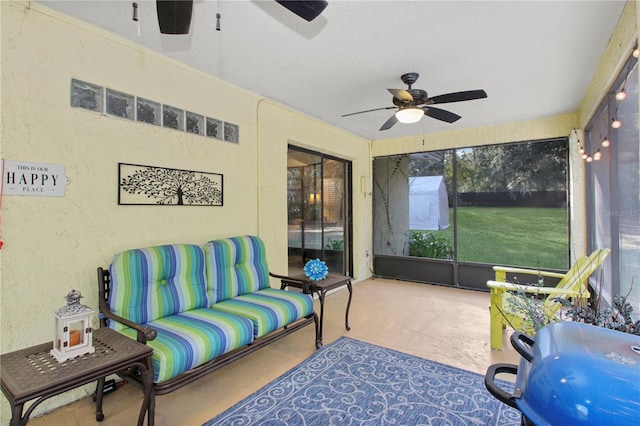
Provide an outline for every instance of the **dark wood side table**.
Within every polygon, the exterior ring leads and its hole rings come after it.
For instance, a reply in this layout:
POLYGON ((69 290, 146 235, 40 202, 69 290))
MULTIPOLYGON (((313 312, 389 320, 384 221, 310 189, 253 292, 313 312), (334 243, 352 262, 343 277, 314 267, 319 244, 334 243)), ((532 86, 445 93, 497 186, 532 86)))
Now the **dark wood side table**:
POLYGON ((296 288, 303 289, 308 286, 310 294, 317 293, 319 297, 321 310, 320 315, 320 322, 319 339, 322 343, 323 333, 324 299, 327 292, 342 286, 346 285, 349 291, 349 295, 345 317, 345 326, 346 330, 350 330, 348 318, 350 306, 352 298, 352 288, 351 277, 330 273, 322 280, 317 281, 311 280, 304 274, 296 275, 289 277, 281 277, 281 290, 289 286, 296 288))
POLYGON ((146 412, 148 425, 153 426, 155 403, 153 389, 153 370, 151 362, 152 349, 109 328, 94 329, 93 338, 94 353, 76 357, 60 363, 48 353, 52 348, 52 342, 42 344, 5 354, 0 355, 1 389, 11 404, 12 410, 11 426, 19 426, 26 425, 34 408, 46 399, 93 381, 97 381, 96 402, 96 420, 101 421, 105 418, 102 411, 103 387, 106 376, 131 368, 137 368, 140 372, 144 385, 144 398, 138 420, 138 426, 143 425, 146 412), (37 398, 37 400, 23 413, 24 403, 37 398))

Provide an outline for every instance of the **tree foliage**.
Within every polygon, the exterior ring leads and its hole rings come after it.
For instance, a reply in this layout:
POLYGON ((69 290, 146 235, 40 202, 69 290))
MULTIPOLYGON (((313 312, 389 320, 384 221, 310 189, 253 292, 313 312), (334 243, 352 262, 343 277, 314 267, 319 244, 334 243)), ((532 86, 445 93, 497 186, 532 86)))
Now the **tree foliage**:
MULTIPOLYGON (((457 174, 457 192, 504 192, 525 194, 535 191, 566 191, 567 169, 567 139, 555 139, 554 140, 538 141, 486 146, 456 150, 457 174)), ((449 191, 453 176, 453 161, 449 151, 412 155, 410 170, 411 176, 444 175, 449 191)))

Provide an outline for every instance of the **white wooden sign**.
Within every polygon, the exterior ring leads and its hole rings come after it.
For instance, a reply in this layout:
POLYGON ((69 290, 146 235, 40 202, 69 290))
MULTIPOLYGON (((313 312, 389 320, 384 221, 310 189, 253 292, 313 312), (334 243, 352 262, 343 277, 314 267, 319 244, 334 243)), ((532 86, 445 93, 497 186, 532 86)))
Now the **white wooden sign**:
POLYGON ((40 196, 63 197, 65 194, 65 188, 70 182, 65 173, 65 167, 61 165, 11 160, 3 160, 3 170, 2 195, 40 196))

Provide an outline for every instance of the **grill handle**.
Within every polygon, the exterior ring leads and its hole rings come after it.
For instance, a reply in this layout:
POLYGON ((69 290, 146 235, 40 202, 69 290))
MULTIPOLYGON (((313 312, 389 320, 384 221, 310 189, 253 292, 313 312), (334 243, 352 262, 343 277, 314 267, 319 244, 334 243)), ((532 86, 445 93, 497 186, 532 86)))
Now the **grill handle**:
POLYGON ((518 366, 510 364, 494 364, 489 367, 485 376, 485 387, 492 395, 502 402, 514 408, 518 409, 515 400, 520 397, 520 390, 516 389, 513 394, 511 394, 499 387, 495 382, 495 375, 502 373, 506 373, 516 375, 518 370, 518 366))
POLYGON ((534 355, 531 349, 535 342, 533 338, 525 334, 518 331, 516 331, 511 335, 510 340, 512 345, 520 355, 530 362, 533 360, 534 355))

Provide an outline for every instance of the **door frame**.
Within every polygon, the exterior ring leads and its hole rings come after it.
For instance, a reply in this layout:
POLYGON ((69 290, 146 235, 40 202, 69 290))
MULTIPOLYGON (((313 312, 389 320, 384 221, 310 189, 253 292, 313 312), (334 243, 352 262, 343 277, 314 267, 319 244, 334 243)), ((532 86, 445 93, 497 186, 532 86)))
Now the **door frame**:
MULTIPOLYGON (((292 150, 312 155, 319 156, 322 170, 320 188, 323 188, 324 176, 323 164, 325 160, 333 160, 343 163, 345 167, 343 180, 344 186, 344 197, 343 201, 344 213, 343 218, 344 224, 343 265, 343 270, 338 273, 353 276, 353 201, 352 190, 353 186, 352 171, 352 161, 321 152, 290 144, 288 144, 287 151, 292 150)), ((313 252, 314 257, 320 257, 324 259, 326 254, 326 242, 324 239, 324 214, 320 214, 320 218, 322 237, 321 236, 322 245, 321 249, 308 249, 313 252)), ((321 191, 321 206, 324 206, 324 191, 321 191)), ((290 256, 293 248, 289 247, 289 254, 290 256)), ((287 205, 290 199, 287 196, 287 205)), ((302 252, 301 255, 304 261, 304 255, 302 252)), ((289 211, 289 205, 286 210, 289 211)))

